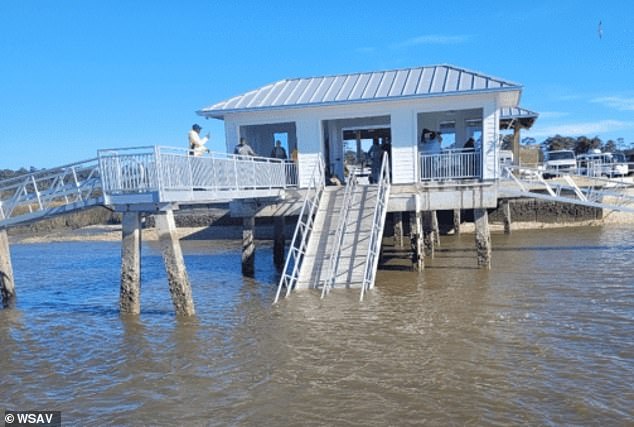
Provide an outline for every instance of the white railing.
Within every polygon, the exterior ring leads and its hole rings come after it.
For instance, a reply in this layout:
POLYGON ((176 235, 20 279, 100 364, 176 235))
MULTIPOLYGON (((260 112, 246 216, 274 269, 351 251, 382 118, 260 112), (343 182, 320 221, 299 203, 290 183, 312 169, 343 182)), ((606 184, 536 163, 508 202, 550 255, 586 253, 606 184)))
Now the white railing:
POLYGON ((97 158, 49 169, 42 170, 0 181, 0 224, 9 222, 18 216, 41 217, 55 209, 61 210, 64 206, 78 207, 88 204, 94 204, 103 196, 97 158))
POLYGON ((325 186, 324 166, 321 157, 318 163, 314 167, 294 233, 286 260, 278 286, 274 302, 274 304, 278 302, 283 287, 286 287, 286 296, 288 296, 294 287, 298 280, 301 266, 308 242, 310 236, 312 231, 314 221, 325 186))
POLYGON ((146 147, 133 147, 98 151, 99 165, 101 172, 104 192, 108 194, 137 193, 141 193, 159 190, 159 183, 157 173, 158 168, 157 163, 158 157, 156 148, 151 146, 146 147))
POLYGON ((522 196, 564 203, 569 203, 598 208, 624 212, 634 213, 634 198, 631 194, 634 184, 625 179, 612 179, 608 178, 582 175, 562 174, 559 178, 547 181, 541 176, 540 169, 533 170, 533 174, 528 174, 525 167, 506 167, 507 171, 504 175, 507 181, 512 181, 516 186, 517 190, 506 188, 504 192, 522 196))
POLYGON ((346 230, 348 216, 354 197, 354 190, 357 184, 356 168, 353 168, 349 174, 345 189, 341 208, 339 214, 339 222, 336 230, 334 243, 329 260, 329 272, 326 280, 322 288, 321 299, 327 294, 334 285, 336 278, 339 261, 341 253, 341 248, 346 230))
POLYGON ((360 300, 362 301, 366 290, 373 289, 380 252, 389 196, 390 190, 390 181, 389 158, 387 153, 384 153, 379 178, 377 200, 373 215, 372 230, 370 237, 369 249, 366 258, 364 269, 363 282, 361 288, 360 300))
POLYGON ((297 170, 295 164, 284 160, 261 157, 255 157, 213 152, 199 157, 190 155, 190 151, 186 149, 155 146, 113 150, 99 150, 99 159, 103 174, 105 191, 109 194, 124 194, 157 191, 162 195, 169 191, 190 192, 194 190, 219 191, 231 191, 288 188, 297 186, 297 170))
POLYGON ((433 181, 463 179, 472 179, 481 177, 481 153, 472 149, 459 149, 455 150, 445 150, 437 154, 420 154, 420 179, 423 181, 433 181))

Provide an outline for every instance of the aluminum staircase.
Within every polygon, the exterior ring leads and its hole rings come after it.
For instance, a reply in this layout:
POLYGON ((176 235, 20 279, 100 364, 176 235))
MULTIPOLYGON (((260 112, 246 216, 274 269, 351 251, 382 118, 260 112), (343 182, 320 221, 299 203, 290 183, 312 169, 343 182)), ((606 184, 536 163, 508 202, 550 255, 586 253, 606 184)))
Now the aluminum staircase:
POLYGON ((351 193, 352 202, 347 214, 342 207, 344 200, 344 189, 330 187, 326 189, 316 217, 313 233, 313 238, 309 241, 303 266, 300 273, 297 285, 298 289, 315 287, 322 288, 327 282, 331 288, 344 287, 361 287, 363 280, 373 222, 373 215, 376 204, 378 189, 376 185, 357 185, 351 193), (345 228, 341 238, 341 243, 337 252, 333 252, 337 245, 337 226, 341 220, 345 221, 345 228), (328 261, 333 255, 338 260, 332 273, 328 261))
MULTIPOLYGON (((316 206, 309 236, 300 246, 302 255, 301 261, 290 262, 287 258, 287 265, 292 264, 297 265, 294 282, 286 278, 286 267, 279 285, 275 303, 278 300, 282 287, 286 286, 286 296, 294 289, 303 289, 316 288, 322 290, 322 297, 334 288, 361 288, 361 299, 365 291, 373 287, 375 277, 387 210, 387 202, 390 190, 388 159, 384 156, 380 184, 366 185, 357 184, 353 172, 349 178, 346 187, 325 187, 316 206)), ((296 256, 296 244, 292 244, 288 259, 296 256)), ((307 221, 300 221, 296 235, 300 232, 299 227, 307 221)))

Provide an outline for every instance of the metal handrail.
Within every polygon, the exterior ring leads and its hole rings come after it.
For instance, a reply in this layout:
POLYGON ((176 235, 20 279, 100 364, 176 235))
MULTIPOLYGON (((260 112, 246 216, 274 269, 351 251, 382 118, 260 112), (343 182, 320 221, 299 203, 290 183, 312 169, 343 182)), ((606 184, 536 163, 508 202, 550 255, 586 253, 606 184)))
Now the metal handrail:
POLYGON ((76 204, 88 205, 97 203, 103 197, 100 172, 96 158, 44 170, 41 170, 0 181, 0 209, 2 213, 2 223, 15 223, 20 221, 15 219, 24 215, 29 215, 29 218, 40 217, 54 209, 59 210, 62 206, 69 205, 74 209, 76 204))
POLYGON ((565 184, 555 181, 549 183, 544 180, 538 170, 534 171, 535 176, 531 175, 529 179, 524 178, 522 174, 528 169, 522 167, 517 175, 512 173, 516 166, 509 166, 504 179, 508 182, 513 182, 519 190, 510 190, 510 192, 521 196, 566 203, 624 212, 634 213, 634 196, 627 193, 633 188, 634 184, 621 180, 575 174, 562 174, 560 178, 565 184), (544 194, 541 188, 536 188, 537 183, 543 185, 548 194, 544 194), (581 179, 584 185, 580 186, 574 179, 581 179), (604 200, 605 196, 613 199, 607 204, 604 200), (574 193, 574 197, 566 194, 566 192, 574 193))
POLYGON ((157 147, 137 147, 130 149, 99 150, 99 158, 104 178, 104 189, 109 194, 122 194, 158 192, 162 200, 166 192, 193 193, 194 189, 217 192, 248 190, 260 190, 283 189, 297 186, 297 167, 285 160, 254 156, 245 156, 227 153, 211 152, 202 156, 192 156, 189 150, 184 148, 156 146, 157 147))
POLYGON ((430 154, 422 153, 419 155, 420 173, 420 181, 431 181, 451 179, 473 179, 481 177, 481 152, 473 149, 452 149, 450 150, 444 150, 439 153, 430 154))
POLYGON ((324 167, 323 162, 320 157, 318 162, 314 167, 294 233, 276 293, 274 304, 278 302, 281 292, 282 287, 286 287, 286 298, 288 296, 298 280, 301 264, 306 251, 308 240, 312 231, 314 220, 321 198, 325 186, 324 167))
POLYGON ((346 231, 348 215, 354 198, 354 190, 357 184, 357 169, 353 168, 349 174, 344 193, 341 209, 339 215, 339 222, 336 231, 334 245, 331 251, 329 262, 329 270, 327 278, 322 288, 321 298, 323 298, 330 290, 334 285, 336 278, 339 261, 341 253, 341 247, 343 243, 343 239, 346 231))
POLYGON ((362 301, 366 290, 373 288, 377 269, 385 220, 387 212, 387 204, 389 199, 390 187, 390 176, 389 157, 387 153, 384 153, 379 178, 377 200, 373 215, 372 229, 369 246, 364 268, 363 282, 361 288, 360 301, 362 301))

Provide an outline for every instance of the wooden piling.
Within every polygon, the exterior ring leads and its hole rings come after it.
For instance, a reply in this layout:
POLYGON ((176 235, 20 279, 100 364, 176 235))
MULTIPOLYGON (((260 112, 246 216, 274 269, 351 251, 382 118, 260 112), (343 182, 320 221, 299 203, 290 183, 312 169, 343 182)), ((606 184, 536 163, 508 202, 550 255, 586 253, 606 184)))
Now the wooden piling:
POLYGON ((511 234, 511 214, 510 203, 508 199, 507 199, 502 202, 503 219, 504 227, 504 233, 507 234, 511 234))
POLYGON ((394 230, 394 246, 401 248, 404 246, 403 225, 403 221, 402 212, 393 212, 394 230))
POLYGON ((0 290, 1 300, 3 307, 12 307, 15 303, 15 286, 10 253, 10 248, 7 233, 5 229, 0 229, 0 290))
POLYGON ((190 316, 194 315, 195 311, 191 287, 185 266, 183 254, 177 234, 176 227, 172 210, 169 210, 155 215, 155 220, 161 249, 168 278, 170 292, 175 309, 177 315, 190 316))
POLYGON ((243 228, 242 251, 242 274, 246 276, 253 277, 254 275, 255 251, 254 235, 255 229, 255 217, 253 216, 243 217, 243 228))
POLYGON ((141 253, 142 231, 141 216, 140 212, 124 212, 122 218, 122 238, 121 261, 121 276, 119 304, 121 313, 134 314, 140 314, 140 289, 141 267, 141 253))
POLYGON ((479 267, 491 269, 491 238, 488 217, 488 213, 486 209, 474 209, 475 232, 475 239, 477 255, 477 262, 479 267))
POLYGON ((283 267, 285 259, 284 260, 285 238, 285 218, 282 216, 275 216, 274 219, 274 231, 273 254, 273 258, 275 266, 279 268, 283 267))

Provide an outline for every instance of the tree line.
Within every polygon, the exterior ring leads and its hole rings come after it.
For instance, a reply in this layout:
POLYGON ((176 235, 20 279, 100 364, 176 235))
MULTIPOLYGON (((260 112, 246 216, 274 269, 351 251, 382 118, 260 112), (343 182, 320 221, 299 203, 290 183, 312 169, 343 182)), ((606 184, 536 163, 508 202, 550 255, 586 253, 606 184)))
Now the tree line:
MULTIPOLYGON (((602 152, 618 152, 622 150, 618 147, 624 145, 621 139, 617 142, 613 140, 609 140, 604 143, 599 137, 589 138, 585 136, 573 137, 559 135, 555 135, 547 138, 539 144, 543 151, 568 150, 572 150, 577 154, 583 154, 596 149, 602 152)), ((512 135, 506 135, 503 140, 502 149, 512 149, 512 135)), ((534 145, 538 143, 534 138, 528 137, 521 140, 521 145, 534 145)))
POLYGON ((0 180, 10 179, 11 178, 22 175, 35 172, 39 170, 38 169, 34 167, 30 167, 29 170, 23 167, 21 168, 16 170, 8 169, 0 169, 0 180))

